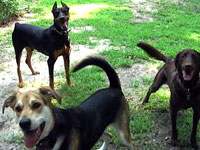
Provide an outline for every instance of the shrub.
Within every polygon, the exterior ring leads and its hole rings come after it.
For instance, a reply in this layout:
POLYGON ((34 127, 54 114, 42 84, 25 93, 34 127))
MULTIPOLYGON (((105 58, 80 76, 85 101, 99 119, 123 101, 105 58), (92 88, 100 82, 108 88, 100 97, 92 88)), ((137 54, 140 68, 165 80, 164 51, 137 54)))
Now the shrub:
POLYGON ((18 1, 16 0, 0 0, 0 6, 1 10, 0 17, 0 24, 1 24, 6 21, 8 20, 16 14, 18 10, 18 1))

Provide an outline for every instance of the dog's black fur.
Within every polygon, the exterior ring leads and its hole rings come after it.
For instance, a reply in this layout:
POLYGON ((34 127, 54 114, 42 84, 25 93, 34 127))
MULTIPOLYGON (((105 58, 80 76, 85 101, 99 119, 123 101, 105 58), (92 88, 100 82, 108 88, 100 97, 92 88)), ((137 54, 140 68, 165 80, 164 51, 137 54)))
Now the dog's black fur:
POLYGON ((53 90, 54 88, 54 79, 53 75, 54 65, 56 61, 58 56, 63 55, 65 67, 67 81, 69 86, 70 84, 69 71, 69 67, 70 59, 69 61, 70 49, 70 42, 68 34, 69 30, 68 28, 69 12, 69 7, 65 4, 61 2, 62 3, 62 7, 61 8, 57 8, 57 4, 55 1, 52 11, 54 18, 54 24, 48 28, 44 29, 39 27, 27 24, 22 24, 16 23, 15 26, 12 36, 13 45, 15 50, 17 66, 17 70, 19 79, 19 86, 23 88, 23 81, 21 76, 20 65, 20 61, 23 49, 26 48, 27 52, 27 55, 26 62, 32 72, 33 75, 38 74, 38 72, 35 72, 32 67, 31 62, 32 51, 35 49, 44 54, 48 56, 49 56, 48 62, 49 72, 50 82, 50 86, 53 90))
MULTIPOLYGON (((108 77, 111 85, 107 88, 103 89, 97 91, 84 101, 80 106, 73 108, 69 109, 65 109, 53 108, 54 115, 55 121, 55 126, 48 137, 41 141, 37 146, 37 150, 44 150, 47 145, 52 148, 58 138, 58 137, 64 136, 66 138, 61 146, 60 150, 72 150, 73 148, 77 150, 90 150, 101 136, 108 125, 115 122, 119 118, 117 117, 118 113, 122 114, 126 111, 128 111, 128 105, 125 100, 125 98, 122 92, 119 79, 114 69, 104 60, 100 58, 96 57, 90 57, 85 59, 74 67, 73 72, 77 71, 86 66, 91 65, 95 65, 101 67, 106 73, 108 77), (121 109, 125 109, 121 111, 121 109)), ((130 138, 129 125, 129 112, 123 119, 128 121, 126 126, 128 127, 127 131, 129 132, 127 138, 130 138)), ((123 120, 121 123, 123 127, 123 120)))
POLYGON ((151 94, 157 91, 163 84, 167 83, 169 87, 171 93, 170 100, 170 107, 172 127, 172 145, 175 146, 177 142, 178 136, 177 130, 176 126, 177 112, 182 109, 186 109, 192 107, 194 112, 193 119, 193 126, 191 136, 191 144, 193 148, 198 149, 198 146, 196 140, 196 135, 198 123, 200 116, 200 82, 199 78, 200 66, 200 53, 194 50, 188 49, 190 50, 185 50, 181 51, 176 55, 175 59, 170 59, 165 56, 161 53, 155 48, 148 44, 141 42, 136 45, 142 48, 149 56, 161 61, 165 62, 164 66, 160 69, 155 78, 153 83, 150 88, 142 104, 148 103, 149 98, 151 94))

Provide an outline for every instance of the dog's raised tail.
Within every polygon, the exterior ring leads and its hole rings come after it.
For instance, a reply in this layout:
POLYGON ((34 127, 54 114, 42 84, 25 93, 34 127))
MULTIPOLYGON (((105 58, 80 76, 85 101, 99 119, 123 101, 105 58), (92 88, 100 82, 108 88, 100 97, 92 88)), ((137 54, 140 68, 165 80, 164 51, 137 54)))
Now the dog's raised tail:
POLYGON ((104 59, 100 57, 94 56, 90 56, 88 57, 87 57, 76 64, 72 70, 72 72, 75 72, 85 67, 90 65, 94 65, 99 67, 103 69, 106 73, 110 82, 110 87, 117 88, 121 88, 120 82, 119 78, 117 74, 110 64, 104 59))
POLYGON ((136 45, 139 47, 143 49, 149 56, 158 60, 160 60, 165 62, 169 59, 167 57, 160 52, 155 48, 152 46, 148 44, 143 42, 140 42, 136 45))

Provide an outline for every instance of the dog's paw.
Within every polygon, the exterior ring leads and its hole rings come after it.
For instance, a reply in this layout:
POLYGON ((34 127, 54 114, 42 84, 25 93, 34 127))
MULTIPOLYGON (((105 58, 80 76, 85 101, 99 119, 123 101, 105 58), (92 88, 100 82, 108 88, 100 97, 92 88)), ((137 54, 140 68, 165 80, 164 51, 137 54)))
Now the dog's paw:
POLYGON ((31 74, 35 75, 40 74, 40 72, 35 71, 31 74))
POLYGON ((69 86, 71 87, 75 87, 75 84, 74 83, 70 83, 69 86))
POLYGON ((192 143, 192 148, 196 150, 198 150, 198 145, 197 144, 193 145, 192 143))
POLYGON ((20 87, 18 88, 23 88, 24 87, 24 83, 22 82, 21 83, 20 82, 18 86, 20 87))
POLYGON ((171 146, 175 147, 177 145, 177 141, 179 140, 176 139, 171 139, 171 146))
POLYGON ((198 150, 198 146, 196 142, 191 142, 191 147, 196 150, 198 150))
POLYGON ((149 102, 144 101, 140 104, 143 106, 147 104, 149 102))

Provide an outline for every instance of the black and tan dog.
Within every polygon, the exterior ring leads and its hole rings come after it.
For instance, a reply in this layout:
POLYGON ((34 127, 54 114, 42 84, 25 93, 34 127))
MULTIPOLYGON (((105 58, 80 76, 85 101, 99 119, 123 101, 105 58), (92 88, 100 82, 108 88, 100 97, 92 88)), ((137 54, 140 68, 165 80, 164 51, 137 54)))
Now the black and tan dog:
POLYGON ((6 107, 10 107, 17 113, 18 121, 20 127, 24 133, 24 142, 27 147, 32 147, 36 145, 38 150, 90 150, 101 136, 105 142, 100 149, 105 150, 107 146, 109 139, 108 133, 104 132, 108 125, 113 125, 117 129, 119 136, 122 141, 129 149, 133 149, 132 143, 132 139, 129 128, 129 109, 128 104, 122 92, 119 79, 115 71, 108 62, 101 58, 92 56, 85 59, 78 63, 73 70, 75 72, 88 65, 96 65, 103 69, 106 73, 110 82, 110 86, 104 89, 98 90, 77 107, 69 109, 62 109, 53 107, 51 103, 51 98, 53 97, 60 101, 60 97, 55 92, 49 88, 41 88, 37 90, 22 93, 18 92, 13 94, 5 100, 3 107, 3 113, 5 108, 6 107))
POLYGON ((136 44, 146 52, 149 56, 161 61, 165 62, 164 66, 160 69, 155 78, 153 83, 150 88, 143 102, 143 104, 147 103, 151 94, 157 91, 163 84, 167 83, 169 87, 171 93, 170 100, 170 108, 172 127, 172 137, 171 141, 173 146, 175 146, 177 142, 178 136, 176 124, 177 116, 177 112, 182 109, 186 109, 192 107, 194 112, 193 119, 193 124, 191 136, 191 144, 193 148, 198 149, 198 147, 196 139, 196 135, 198 123, 200 116, 200 82, 199 78, 200 68, 200 53, 194 50, 189 49, 181 51, 176 55, 175 59, 170 59, 165 56, 161 53, 155 48, 150 45, 141 42, 141 43, 136 44))
POLYGON ((31 62, 32 51, 35 49, 44 54, 48 56, 49 56, 48 61, 49 74, 50 82, 50 86, 53 90, 54 88, 54 65, 58 57, 61 55, 63 56, 66 76, 66 78, 69 86, 71 84, 70 81, 69 69, 70 61, 70 42, 68 34, 69 32, 68 26, 69 16, 69 7, 61 1, 62 6, 61 8, 57 8, 57 4, 55 1, 52 11, 54 18, 54 24, 48 28, 47 29, 43 29, 39 27, 31 25, 26 24, 22 24, 16 23, 15 26, 12 36, 13 45, 15 50, 17 66, 17 70, 19 81, 19 87, 23 87, 23 82, 21 74, 20 65, 20 61, 23 49, 26 48, 27 52, 27 55, 26 62, 31 71, 33 75, 38 74, 38 72, 34 71, 32 67, 31 62))

